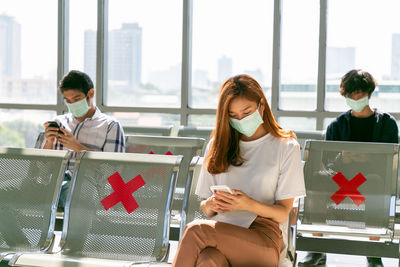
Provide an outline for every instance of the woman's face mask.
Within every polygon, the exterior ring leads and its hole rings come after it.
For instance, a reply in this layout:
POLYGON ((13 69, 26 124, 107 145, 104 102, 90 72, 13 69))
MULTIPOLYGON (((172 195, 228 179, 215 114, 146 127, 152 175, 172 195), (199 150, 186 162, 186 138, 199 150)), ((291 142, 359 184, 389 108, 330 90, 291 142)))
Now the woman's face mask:
POLYGON ((350 98, 346 97, 346 104, 355 112, 361 112, 369 103, 369 97, 367 96, 364 97, 357 100, 354 100, 350 98))
POLYGON ((252 136, 263 122, 262 118, 257 108, 252 114, 239 120, 234 118, 229 117, 230 124, 232 127, 242 134, 243 134, 249 137, 252 136))

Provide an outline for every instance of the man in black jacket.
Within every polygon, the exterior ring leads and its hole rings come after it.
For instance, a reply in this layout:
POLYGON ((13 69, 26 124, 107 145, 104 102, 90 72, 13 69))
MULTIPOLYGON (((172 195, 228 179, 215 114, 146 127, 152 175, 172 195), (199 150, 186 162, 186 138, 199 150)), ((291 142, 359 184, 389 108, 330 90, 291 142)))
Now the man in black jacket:
MULTIPOLYGON (((376 86, 376 82, 370 73, 356 69, 350 71, 342 77, 339 93, 345 97, 347 105, 352 109, 339 115, 328 127, 326 133, 326 140, 339 141, 371 142, 394 143, 398 143, 398 128, 395 119, 389 113, 383 112, 373 109, 369 106, 369 100, 376 86)), ((308 253, 304 259, 298 266, 318 266, 326 263, 326 253, 308 253)), ((380 258, 367 257, 368 267, 384 267, 380 258)))

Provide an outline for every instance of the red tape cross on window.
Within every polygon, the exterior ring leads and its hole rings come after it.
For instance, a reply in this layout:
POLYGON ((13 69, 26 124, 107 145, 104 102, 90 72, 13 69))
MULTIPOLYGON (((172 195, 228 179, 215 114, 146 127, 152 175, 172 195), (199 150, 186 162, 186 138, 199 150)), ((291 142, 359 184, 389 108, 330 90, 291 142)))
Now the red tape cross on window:
POLYGON ((122 178, 118 172, 116 172, 107 179, 114 191, 112 194, 101 200, 101 202, 106 211, 115 205, 120 202, 121 202, 129 214, 139 207, 138 204, 132 195, 136 190, 145 185, 145 181, 143 179, 141 175, 138 175, 127 183, 125 184, 122 178))
POLYGON ((340 189, 334 193, 331 197, 331 198, 336 204, 337 205, 341 203, 347 196, 351 198, 356 205, 358 206, 364 202, 366 198, 356 189, 367 180, 360 172, 349 181, 346 178, 341 172, 339 172, 334 176, 331 178, 339 185, 340 189))

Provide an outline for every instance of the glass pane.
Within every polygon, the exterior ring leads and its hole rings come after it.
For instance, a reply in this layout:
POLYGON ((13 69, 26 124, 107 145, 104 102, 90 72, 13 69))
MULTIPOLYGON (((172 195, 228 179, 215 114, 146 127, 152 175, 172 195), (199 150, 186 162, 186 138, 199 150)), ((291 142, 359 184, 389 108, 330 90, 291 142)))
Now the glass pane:
POLYGON ((44 131, 43 125, 46 121, 51 120, 57 115, 55 111, 28 110, 4 109, 0 109, 0 146, 17 147, 22 147, 33 148, 35 144, 37 138, 40 132, 44 131))
POLYGON ((70 0, 70 24, 69 29, 70 33, 69 42, 69 69, 73 69, 83 71, 89 75, 94 83, 96 80, 96 68, 97 28, 97 0, 87 0, 83 1, 79 0, 70 0))
POLYGON ((308 131, 312 130, 316 130, 316 120, 315 118, 295 117, 278 117, 278 122, 281 127, 285 129, 290 129, 295 131, 298 130, 308 131))
POLYGON ((149 113, 129 112, 116 112, 112 113, 107 113, 111 116, 119 120, 119 121, 123 127, 132 126, 160 126, 179 125, 180 121, 180 116, 176 114, 149 113))
POLYGON ((24 0, 2 0, 0 7, 0 103, 19 103, 52 104, 56 104, 57 48, 57 1, 51 0, 40 0, 36 1, 24 0), (34 11, 40 9, 40 14, 34 11))
POLYGON ((270 94, 272 67, 273 10, 273 1, 257 0, 195 0, 193 10, 193 56, 191 96, 191 106, 199 108, 216 108, 220 86, 227 78, 238 74, 245 73, 254 77, 263 87, 268 99, 270 94))
POLYGON ((106 95, 105 104, 116 106, 176 107, 180 105, 182 37, 182 0, 148 0, 144 1, 138 0, 114 0, 109 2, 108 62, 108 88, 106 95))
POLYGON ((369 0, 360 1, 356 0, 337 0, 329 1, 328 8, 329 13, 328 17, 327 56, 326 74, 327 78, 326 95, 326 109, 332 111, 343 111, 349 109, 345 104, 344 98, 339 95, 340 78, 347 72, 353 68, 362 69, 371 73, 377 81, 379 86, 372 95, 371 106, 391 112, 400 112, 399 102, 400 98, 400 23, 398 23, 398 10, 400 10, 400 2, 396 0, 375 1, 369 0))
POLYGON ((292 0, 284 0, 282 13, 282 32, 281 73, 281 83, 279 91, 279 108, 285 110, 315 110, 317 105, 317 92, 318 62, 319 26, 319 0, 306 1, 292 0), (299 35, 299 29, 308 29, 301 32, 301 38, 299 35))
POLYGON ((214 127, 215 125, 215 123, 216 115, 190 115, 188 121, 188 126, 199 127, 214 127))

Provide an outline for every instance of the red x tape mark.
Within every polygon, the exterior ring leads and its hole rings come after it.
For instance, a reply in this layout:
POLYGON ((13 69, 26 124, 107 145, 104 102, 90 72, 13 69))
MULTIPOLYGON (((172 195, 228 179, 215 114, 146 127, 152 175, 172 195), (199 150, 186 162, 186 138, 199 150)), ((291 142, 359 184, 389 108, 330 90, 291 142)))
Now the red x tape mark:
MULTIPOLYGON (((143 172, 143 176, 147 179, 149 179, 153 177, 154 175, 159 174, 161 176, 165 171, 165 167, 150 167, 144 174, 143 172)), ((164 154, 167 155, 173 155, 169 150, 164 154)), ((154 154, 154 152, 152 151, 150 151, 149 154, 154 154)))
POLYGON ((137 201, 132 197, 132 193, 141 187, 145 185, 145 182, 140 174, 125 184, 122 178, 118 172, 116 172, 107 179, 114 191, 112 194, 101 200, 102 204, 106 211, 118 203, 121 202, 129 214, 139 207, 137 201))
MULTIPOLYGON (((168 151, 164 154, 167 155, 174 155, 169 151, 168 151)), ((149 154, 154 154, 154 152, 152 151, 150 151, 149 154)))
POLYGON ((356 189, 367 180, 360 172, 349 181, 347 179, 341 172, 339 172, 334 176, 331 178, 339 185, 340 189, 334 193, 331 197, 331 198, 336 204, 337 205, 339 204, 348 196, 352 199, 354 203, 358 206, 364 202, 366 198, 356 189))

